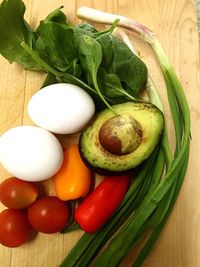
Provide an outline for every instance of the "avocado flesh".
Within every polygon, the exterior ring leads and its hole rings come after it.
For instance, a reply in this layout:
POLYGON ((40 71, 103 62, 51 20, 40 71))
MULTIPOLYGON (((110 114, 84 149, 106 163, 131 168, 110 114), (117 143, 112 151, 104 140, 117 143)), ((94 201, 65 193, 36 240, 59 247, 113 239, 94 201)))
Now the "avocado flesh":
POLYGON ((106 109, 99 114, 91 125, 83 131, 79 141, 79 145, 80 153, 85 163, 92 167, 93 170, 100 174, 109 173, 113 173, 118 174, 126 173, 139 165, 146 159, 150 156, 156 145, 157 144, 162 133, 164 121, 163 119, 163 115, 159 109, 151 103, 141 102, 136 103, 132 102, 128 102, 112 106, 113 108, 118 114, 132 116, 140 125, 142 129, 142 137, 140 145, 133 151, 128 154, 122 155, 116 155, 109 152, 104 149, 101 144, 99 140, 99 132, 104 122, 115 116, 111 110, 106 109))

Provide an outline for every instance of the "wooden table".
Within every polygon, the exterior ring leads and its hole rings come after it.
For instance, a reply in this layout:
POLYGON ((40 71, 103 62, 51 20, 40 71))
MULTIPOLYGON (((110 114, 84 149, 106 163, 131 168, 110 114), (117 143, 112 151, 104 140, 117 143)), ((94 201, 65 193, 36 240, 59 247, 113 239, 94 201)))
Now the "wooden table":
MULTIPOLYGON (((66 6, 64 10, 72 22, 78 23, 75 13, 77 8, 84 5, 127 16, 139 21, 155 31, 157 36, 169 57, 177 72, 185 89, 190 106, 192 121, 192 135, 190 160, 186 178, 177 202, 168 222, 153 251, 145 263, 145 267, 200 267, 200 203, 199 199, 200 191, 200 143, 199 139, 200 131, 200 88, 199 65, 199 55, 197 22, 195 6, 192 0, 125 0, 79 0, 73 1, 55 0, 31 1, 25 0, 27 8, 26 19, 33 27, 52 10, 62 5, 66 6)), ((30 98, 39 88, 44 78, 43 74, 26 71, 16 64, 11 65, 1 56, 0 61, 0 134, 12 127, 24 124, 28 125, 32 124, 27 114, 27 103, 30 98)), ((56 267, 81 235, 80 231, 73 233, 65 235, 56 234, 50 235, 40 234, 27 244, 19 248, 11 249, 0 246, 0 267, 56 267)), ((159 68, 149 47, 141 42, 138 38, 135 38, 136 47, 139 51, 159 89, 161 96, 166 99, 165 86, 159 68)), ((167 123, 170 134, 170 141, 173 145, 173 128, 167 105, 165 105, 167 123)), ((121 266, 131 266, 131 260, 134 256, 133 250, 121 266)), ((50 194, 54 194, 52 180, 44 182, 50 194)), ((0 181, 10 176, 0 167, 0 181)), ((73 136, 68 141, 72 142, 77 138, 73 136)), ((5 208, 1 205, 1 210, 5 208)))

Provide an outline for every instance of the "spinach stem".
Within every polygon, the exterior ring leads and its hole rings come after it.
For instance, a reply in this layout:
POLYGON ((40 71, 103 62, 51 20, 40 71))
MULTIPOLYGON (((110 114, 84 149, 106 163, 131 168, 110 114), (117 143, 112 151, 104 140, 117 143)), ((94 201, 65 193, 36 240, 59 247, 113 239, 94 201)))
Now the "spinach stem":
MULTIPOLYGON (((92 88, 81 80, 74 76, 68 73, 63 73, 56 70, 49 65, 35 52, 24 42, 23 42, 19 45, 29 54, 30 54, 35 61, 46 70, 46 72, 53 74, 59 82, 61 82, 65 81, 66 78, 68 83, 70 81, 71 82, 86 89, 88 91, 94 94, 98 95, 98 93, 92 88)), ((102 96, 106 99, 108 98, 106 97, 102 96)))
POLYGON ((112 25, 111 26, 109 30, 109 33, 112 34, 115 29, 120 21, 120 19, 116 19, 112 25))
POLYGON ((24 41, 20 43, 21 47, 29 54, 30 54, 35 61, 42 66, 43 66, 46 71, 51 73, 57 77, 62 77, 63 75, 64 74, 57 71, 50 66, 43 60, 39 57, 37 53, 35 52, 34 52, 24 41))
POLYGON ((101 94, 101 90, 99 88, 97 81, 97 80, 98 79, 94 78, 95 77, 97 76, 95 75, 93 75, 93 79, 93 83, 96 90, 98 94, 101 99, 109 109, 113 112, 115 116, 119 115, 114 109, 106 100, 102 93, 101 94))

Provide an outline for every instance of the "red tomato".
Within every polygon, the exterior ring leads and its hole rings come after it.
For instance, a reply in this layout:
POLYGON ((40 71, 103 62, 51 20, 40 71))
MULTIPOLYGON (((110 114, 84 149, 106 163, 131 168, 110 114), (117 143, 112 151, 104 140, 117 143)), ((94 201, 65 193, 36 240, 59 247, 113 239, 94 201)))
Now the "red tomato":
POLYGON ((26 214, 22 211, 18 210, 6 209, 0 213, 0 243, 5 246, 10 247, 17 247, 21 245, 27 241, 30 235, 31 228, 28 221, 26 214))
POLYGON ((18 179, 14 177, 12 177, 3 181, 0 185, 0 201, 7 207, 13 209, 21 209, 25 208, 29 206, 37 199, 38 195, 38 191, 34 184, 18 179))
POLYGON ((49 196, 41 198, 34 203, 28 208, 28 217, 29 221, 33 228, 40 232, 47 233, 55 233, 63 229, 69 217, 69 207, 62 201, 56 197, 52 196, 49 196))

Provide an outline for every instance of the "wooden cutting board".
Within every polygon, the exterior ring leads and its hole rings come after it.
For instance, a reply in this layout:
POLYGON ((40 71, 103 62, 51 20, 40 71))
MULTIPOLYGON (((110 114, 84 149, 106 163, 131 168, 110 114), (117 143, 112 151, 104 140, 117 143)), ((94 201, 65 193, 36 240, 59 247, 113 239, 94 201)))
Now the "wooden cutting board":
MULTIPOLYGON (((199 199, 200 191, 200 143, 199 139, 200 131, 200 88, 199 65, 199 49, 197 23, 195 5, 192 0, 133 0, 76 0, 71 1, 57 0, 30 1, 26 0, 26 19, 34 28, 50 11, 64 4, 64 10, 71 21, 75 23, 79 22, 75 14, 77 8, 84 5, 134 18, 154 30, 164 49, 168 55, 178 74, 184 87, 190 106, 192 121, 190 162, 184 184, 172 214, 153 251, 143 266, 148 267, 200 267, 200 203, 199 199)), ((11 65, 1 56, 0 61, 0 134, 12 127, 24 124, 28 126, 32 124, 27 114, 27 103, 30 98, 39 88, 44 78, 43 74, 26 71, 16 64, 11 65)), ((82 234, 81 230, 76 232, 64 235, 56 234, 51 235, 39 234, 33 237, 31 241, 19 248, 10 249, 0 245, 0 267, 54 267, 59 265, 64 257, 82 234)), ((168 128, 170 133, 170 141, 173 145, 173 128, 167 105, 165 86, 160 71, 153 54, 149 47, 143 43, 136 37, 131 36, 142 58, 146 63, 161 95, 165 100, 165 108, 168 128)), ((135 253, 133 250, 120 266, 126 267, 130 266, 135 253)), ((50 195, 54 194, 53 182, 49 180, 44 183, 50 195)), ((0 181, 10 176, 0 166, 0 181)), ((63 137, 65 143, 74 142, 77 136, 63 137)), ((1 204, 0 209, 5 209, 1 204)))

